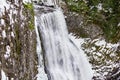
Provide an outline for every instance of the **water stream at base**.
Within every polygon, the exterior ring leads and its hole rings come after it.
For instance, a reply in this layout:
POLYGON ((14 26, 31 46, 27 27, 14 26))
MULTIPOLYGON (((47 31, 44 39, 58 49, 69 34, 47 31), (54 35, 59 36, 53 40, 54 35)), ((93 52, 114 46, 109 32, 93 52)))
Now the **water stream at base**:
POLYGON ((48 80, 91 80, 92 76, 92 72, 90 64, 89 64, 85 55, 83 51, 78 48, 77 47, 72 40, 69 39, 68 33, 67 29, 66 24, 63 13, 62 12, 60 8, 56 9, 52 12, 39 14, 40 13, 38 13, 36 21, 37 23, 37 27, 39 34, 36 35, 41 37, 42 50, 44 58, 44 62, 45 70, 47 74, 48 78, 48 80))

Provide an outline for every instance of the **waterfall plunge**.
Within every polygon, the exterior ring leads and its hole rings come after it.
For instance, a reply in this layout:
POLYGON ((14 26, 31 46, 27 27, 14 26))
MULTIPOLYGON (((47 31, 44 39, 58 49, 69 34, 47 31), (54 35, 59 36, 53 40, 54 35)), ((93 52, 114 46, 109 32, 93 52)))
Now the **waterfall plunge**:
POLYGON ((43 50, 45 66, 48 77, 49 80, 91 80, 92 76, 92 71, 90 65, 87 60, 85 55, 83 51, 78 49, 73 42, 69 39, 66 24, 63 13, 61 13, 63 12, 59 9, 56 10, 48 13, 42 14, 37 15, 37 26, 39 33, 40 37, 41 36, 42 43, 43 47, 42 45, 43 50))

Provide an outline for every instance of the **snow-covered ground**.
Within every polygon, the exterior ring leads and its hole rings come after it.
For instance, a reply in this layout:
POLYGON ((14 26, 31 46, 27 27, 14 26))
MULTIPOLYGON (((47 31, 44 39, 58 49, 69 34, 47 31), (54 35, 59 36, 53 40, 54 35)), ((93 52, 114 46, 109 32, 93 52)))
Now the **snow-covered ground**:
POLYGON ((106 75, 108 75, 108 72, 112 71, 113 69, 119 67, 119 64, 116 64, 115 61, 119 58, 115 55, 117 55, 116 51, 118 46, 119 46, 119 43, 115 44, 108 43, 104 40, 98 39, 90 40, 92 39, 85 39, 81 38, 77 39, 76 37, 71 34, 69 35, 71 40, 73 40, 78 47, 82 49, 84 49, 85 53, 90 56, 88 56, 89 60, 93 60, 94 58, 94 62, 100 62, 100 65, 93 64, 94 72, 94 76, 98 76, 100 80, 104 80, 106 75), (108 58, 111 57, 112 59, 112 60, 108 58), (96 68, 98 69, 95 69, 96 68))

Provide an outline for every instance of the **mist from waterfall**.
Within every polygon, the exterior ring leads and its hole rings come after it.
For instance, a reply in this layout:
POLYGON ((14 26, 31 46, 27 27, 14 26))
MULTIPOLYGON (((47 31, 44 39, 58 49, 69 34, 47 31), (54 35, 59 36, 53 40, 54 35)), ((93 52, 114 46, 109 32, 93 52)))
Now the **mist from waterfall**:
POLYGON ((56 9, 52 12, 45 13, 39 14, 37 16, 36 23, 37 21, 37 26, 39 34, 37 35, 39 35, 41 39, 42 49, 44 59, 45 72, 47 73, 48 79, 49 80, 91 80, 92 76, 92 72, 90 64, 89 64, 85 55, 84 52, 77 47, 72 40, 69 39, 68 33, 64 16, 60 8, 56 9))

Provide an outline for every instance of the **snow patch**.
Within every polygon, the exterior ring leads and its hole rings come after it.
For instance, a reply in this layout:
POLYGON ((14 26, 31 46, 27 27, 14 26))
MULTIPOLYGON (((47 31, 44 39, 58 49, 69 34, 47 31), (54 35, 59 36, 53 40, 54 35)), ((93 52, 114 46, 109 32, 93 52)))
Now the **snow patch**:
POLYGON ((0 0, 0 13, 3 12, 4 12, 6 6, 6 9, 9 9, 9 6, 6 2, 6 0, 0 0))
POLYGON ((11 50, 9 45, 7 45, 6 48, 6 54, 4 56, 6 59, 10 57, 10 54, 11 50))
POLYGON ((2 70, 1 69, 1 73, 2 77, 1 80, 7 80, 7 78, 4 71, 2 70))
POLYGON ((37 80, 48 80, 47 77, 47 75, 45 73, 43 68, 41 67, 39 67, 38 70, 39 73, 37 75, 37 80))
POLYGON ((5 38, 6 38, 6 33, 4 29, 2 32, 2 37, 5 38))
POLYGON ((69 34, 69 38, 73 41, 74 41, 77 47, 80 48, 82 47, 80 46, 84 43, 84 39, 83 38, 79 38, 79 39, 74 36, 71 34, 69 34))

